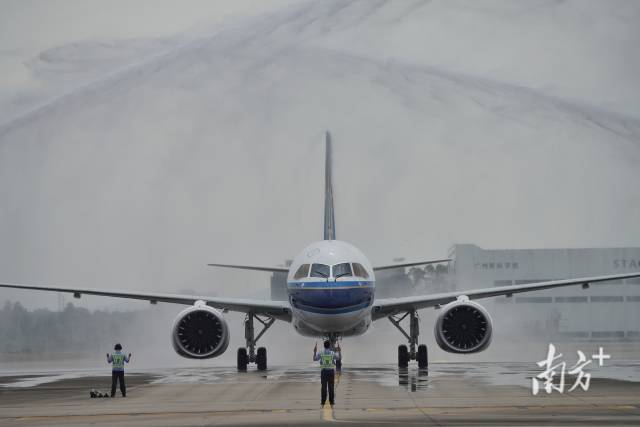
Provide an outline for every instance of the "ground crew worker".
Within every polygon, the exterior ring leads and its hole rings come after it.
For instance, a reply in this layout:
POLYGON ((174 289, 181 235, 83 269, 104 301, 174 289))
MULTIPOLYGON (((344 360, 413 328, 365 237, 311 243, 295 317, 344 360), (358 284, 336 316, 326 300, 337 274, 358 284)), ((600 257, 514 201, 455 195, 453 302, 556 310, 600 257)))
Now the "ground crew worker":
POLYGON ((107 354, 107 362, 112 364, 112 378, 111 397, 115 397, 116 390, 116 386, 119 380, 120 386, 120 390, 123 397, 126 397, 126 388, 124 378, 124 364, 130 362, 131 356, 130 352, 127 357, 121 352, 122 348, 121 344, 117 343, 114 348, 115 352, 112 354, 107 354))
POLYGON ((317 342, 314 348, 313 361, 320 361, 321 371, 321 406, 324 406, 327 398, 327 390, 328 392, 330 405, 334 406, 334 389, 335 367, 336 361, 340 359, 340 352, 335 352, 330 349, 331 345, 330 341, 326 340, 324 343, 324 349, 320 352, 317 351, 317 342))

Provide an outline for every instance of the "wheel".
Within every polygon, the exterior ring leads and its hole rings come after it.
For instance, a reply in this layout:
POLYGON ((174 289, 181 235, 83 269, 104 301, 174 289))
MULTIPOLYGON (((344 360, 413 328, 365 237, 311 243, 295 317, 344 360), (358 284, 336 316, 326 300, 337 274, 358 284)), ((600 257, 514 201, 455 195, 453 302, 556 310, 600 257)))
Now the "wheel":
POLYGON ((247 370, 248 360, 247 349, 243 347, 237 349, 237 367, 238 371, 240 371, 244 372, 247 370))
POLYGON ((403 368, 408 368, 409 356, 408 350, 406 345, 399 345, 398 348, 398 367, 403 368))
POLYGON ((265 347, 259 347, 257 350, 256 359, 257 369, 261 371, 265 371, 267 368, 267 351, 265 347))
POLYGON ((418 346, 417 356, 418 366, 420 369, 424 369, 428 368, 428 357, 427 346, 423 344, 418 346))

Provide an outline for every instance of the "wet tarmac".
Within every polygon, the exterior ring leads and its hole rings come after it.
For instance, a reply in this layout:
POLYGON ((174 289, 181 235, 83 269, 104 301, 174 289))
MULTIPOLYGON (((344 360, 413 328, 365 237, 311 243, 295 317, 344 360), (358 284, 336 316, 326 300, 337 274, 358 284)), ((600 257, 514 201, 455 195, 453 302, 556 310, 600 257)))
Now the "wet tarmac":
POLYGON ((590 390, 577 389, 567 392, 577 377, 566 377, 566 392, 531 394, 532 378, 542 371, 530 363, 435 363, 426 371, 413 366, 403 371, 392 365, 372 366, 347 366, 336 380, 336 406, 321 408, 319 398, 319 372, 315 366, 274 367, 265 372, 251 371, 239 374, 231 367, 158 369, 149 372, 133 371, 127 374, 129 389, 127 398, 90 399, 88 391, 93 388, 108 392, 110 376, 94 370, 59 372, 13 372, 0 377, 0 425, 96 425, 100 426, 123 425, 149 426, 182 425, 313 425, 337 422, 362 425, 640 425, 640 362, 629 362, 591 369, 590 390))

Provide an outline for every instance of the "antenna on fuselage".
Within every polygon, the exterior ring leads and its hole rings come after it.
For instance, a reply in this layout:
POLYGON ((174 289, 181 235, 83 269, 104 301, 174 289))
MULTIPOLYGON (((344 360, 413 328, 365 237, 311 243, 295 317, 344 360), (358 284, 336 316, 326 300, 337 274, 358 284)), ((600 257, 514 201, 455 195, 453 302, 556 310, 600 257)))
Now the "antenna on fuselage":
POLYGON ((336 240, 334 206, 333 196, 332 175, 332 161, 331 138, 329 131, 325 131, 325 193, 324 232, 324 240, 336 240))

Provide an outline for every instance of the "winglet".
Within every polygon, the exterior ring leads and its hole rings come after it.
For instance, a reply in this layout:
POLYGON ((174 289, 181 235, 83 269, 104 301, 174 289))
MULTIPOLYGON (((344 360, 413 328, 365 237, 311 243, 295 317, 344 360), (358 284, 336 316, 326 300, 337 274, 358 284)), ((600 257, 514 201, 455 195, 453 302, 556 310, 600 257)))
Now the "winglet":
POLYGON ((332 177, 332 161, 331 138, 330 132, 326 130, 325 137, 326 146, 325 151, 325 190, 324 235, 324 240, 336 240, 335 222, 332 177))

